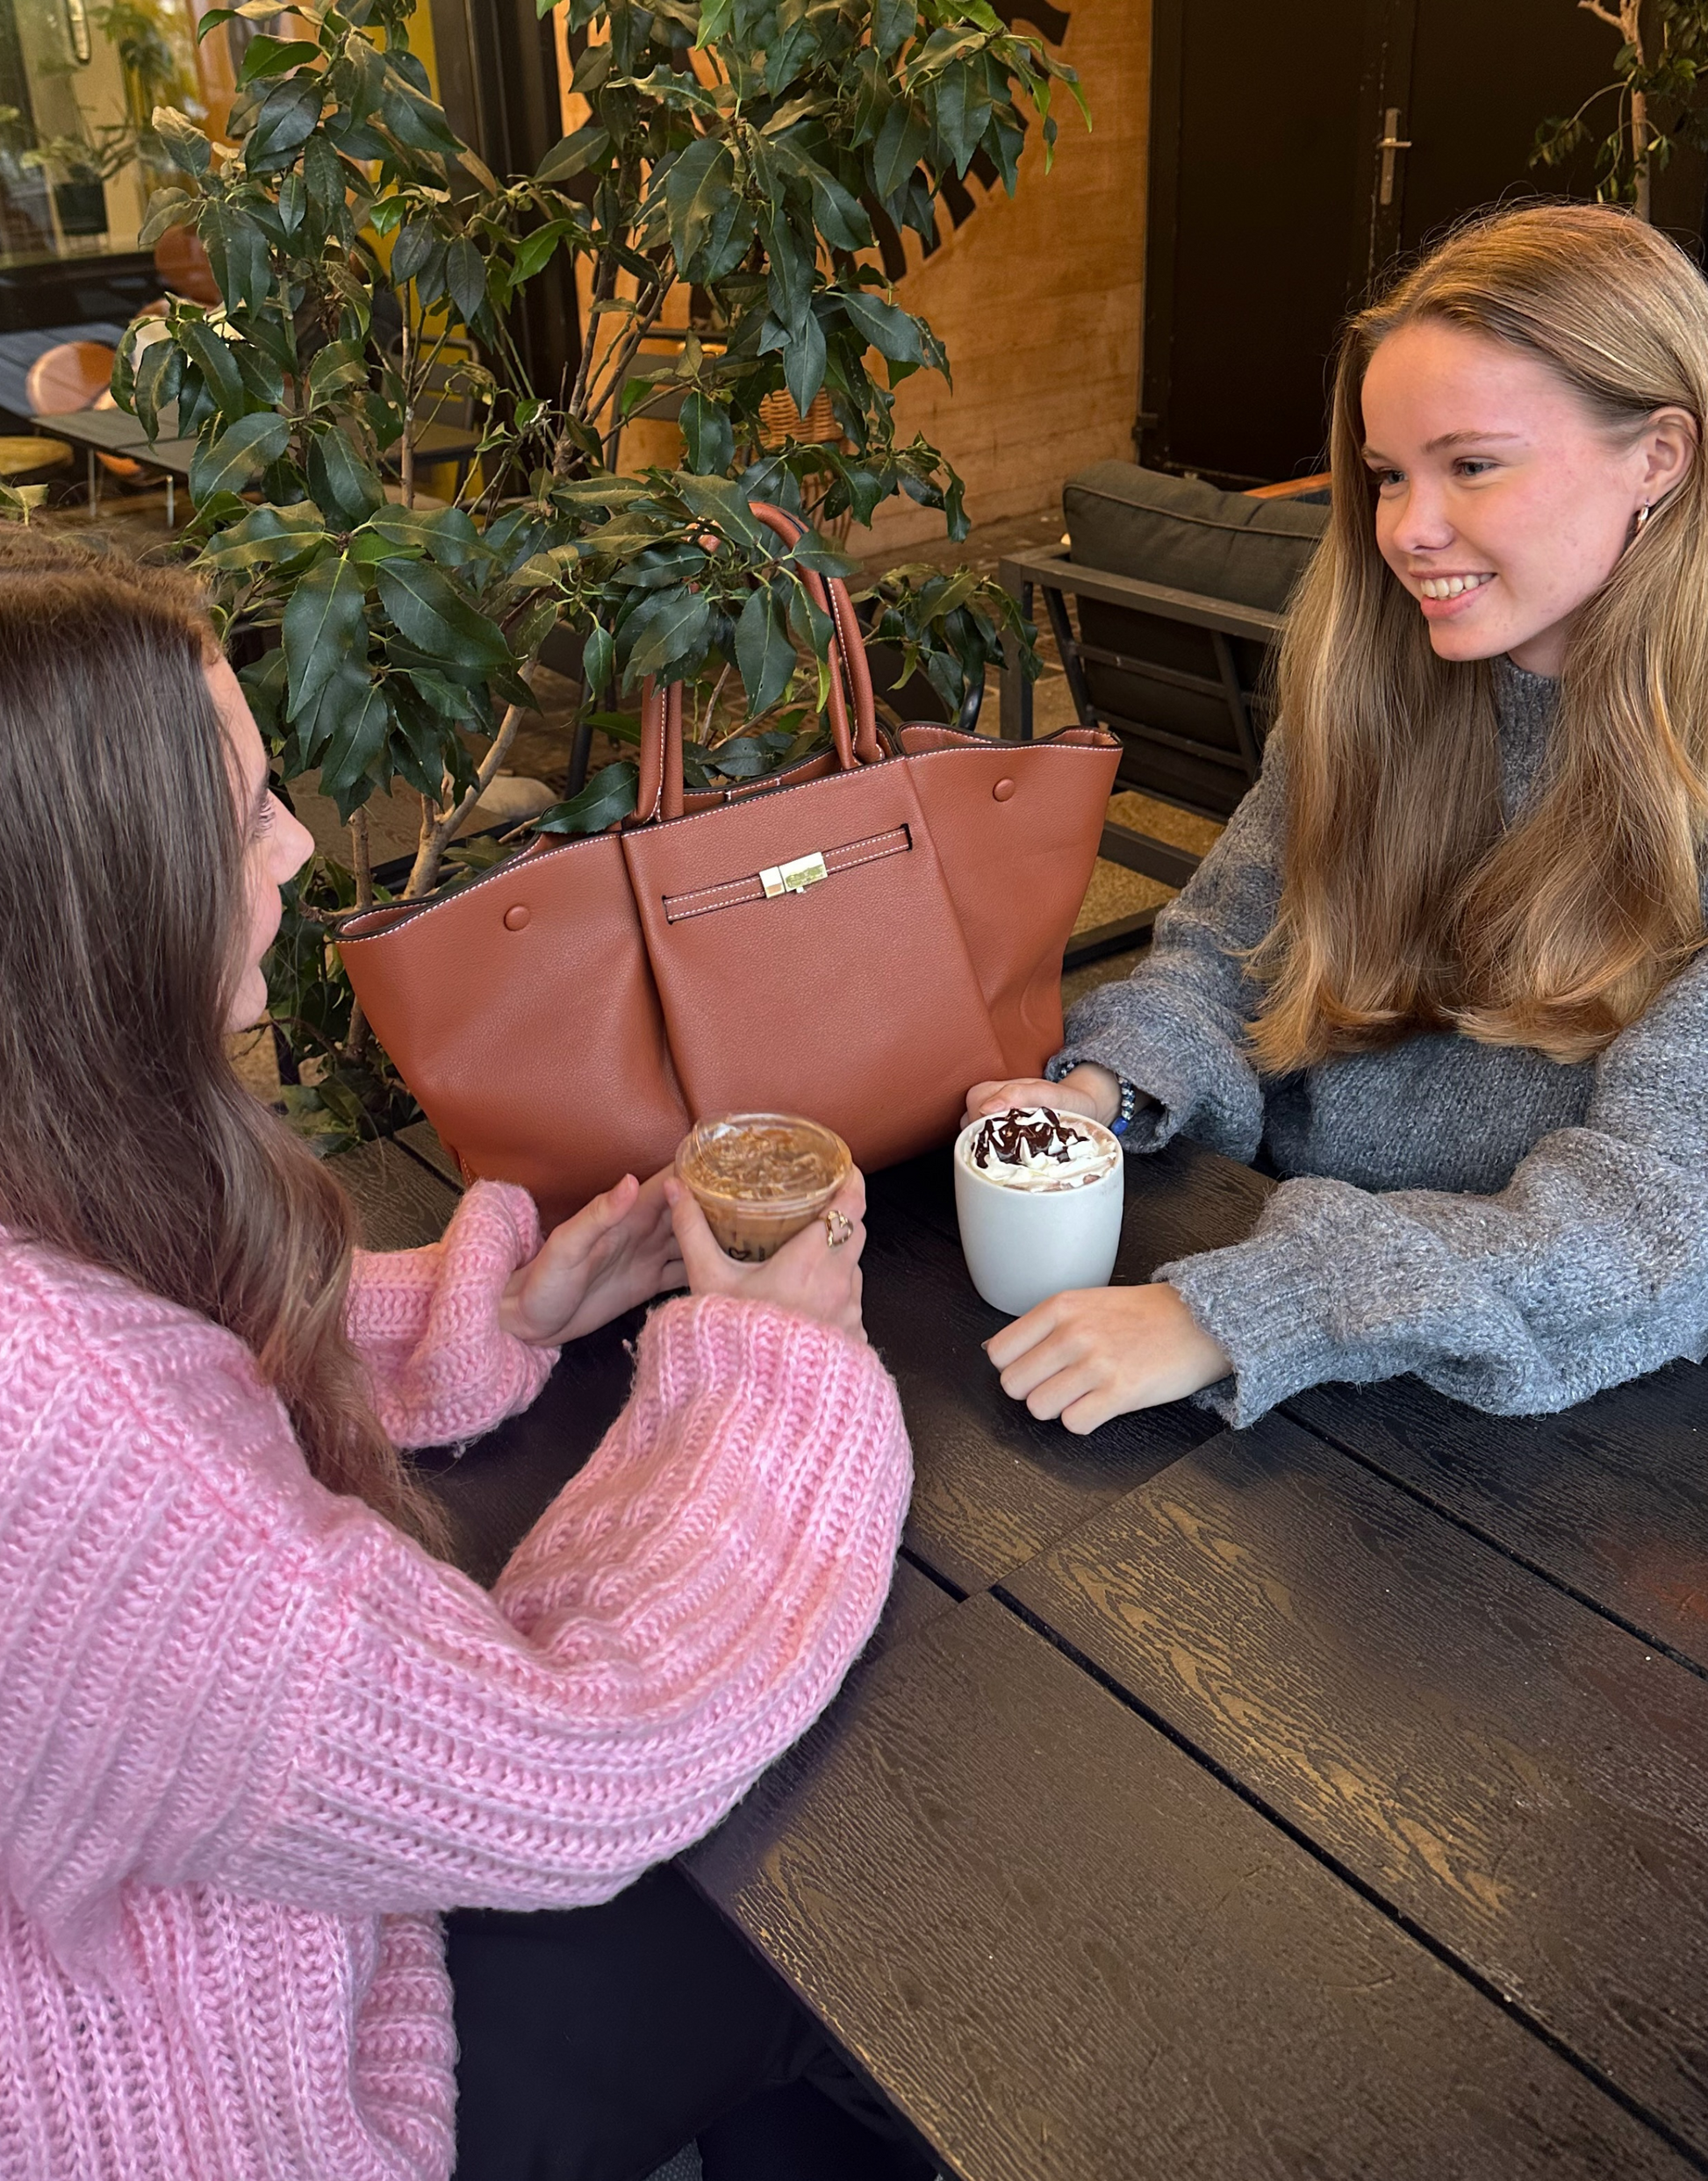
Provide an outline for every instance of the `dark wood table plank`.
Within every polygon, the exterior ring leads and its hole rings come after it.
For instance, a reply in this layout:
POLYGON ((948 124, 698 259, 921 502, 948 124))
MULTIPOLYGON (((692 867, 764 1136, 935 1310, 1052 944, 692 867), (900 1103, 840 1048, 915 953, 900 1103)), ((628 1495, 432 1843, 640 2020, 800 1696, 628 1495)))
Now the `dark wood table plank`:
MULTIPOLYGON (((916 1479, 908 1545, 937 1574, 967 1592, 994 1582, 1219 1428, 1212 1413, 1188 1403, 1123 1417, 1087 1438, 1037 1419, 1004 1394, 981 1345, 1008 1320, 973 1291, 958 1245, 950 1154, 939 1151, 870 1178, 865 1312, 870 1336, 897 1378, 915 1451, 916 1479)), ((1158 1155, 1129 1161, 1122 1242, 1114 1283, 1140 1283, 1170 1257, 1242 1238, 1254 1223, 1273 1182, 1194 1144, 1178 1138, 1158 1155)))
MULTIPOLYGON (((1212 1414, 1187 1403, 1123 1417, 1088 1438, 1036 1418, 1004 1394, 981 1345, 1006 1320, 972 1290, 955 1234, 948 1155, 940 1152, 877 1178, 868 1219, 865 1310, 869 1336, 898 1381, 915 1449, 917 1478, 907 1541, 924 1567, 961 1593, 986 1587, 1216 1430, 1212 1414)), ((435 1456, 426 1465, 452 1523, 458 1563, 489 1582, 522 1534, 590 1453, 626 1400, 633 1368, 626 1348, 642 1322, 638 1314, 573 1345, 535 1407, 470 1449, 455 1467, 435 1456)), ((1204 1242, 1225 1240, 1249 1225, 1269 1185, 1249 1171, 1190 1146, 1131 1166, 1118 1280, 1143 1280, 1161 1257, 1193 1245, 1184 1236, 1194 1174, 1204 1180, 1204 1242)), ((392 1247, 432 1238, 447 1217, 453 1164, 425 1123, 403 1132, 398 1146, 370 1146, 337 1162, 365 1220, 392 1247)))
POLYGON ((439 1173, 453 1187, 460 1191, 463 1186, 460 1168, 441 1141, 430 1123, 421 1120, 399 1130, 396 1140, 423 1162, 439 1173))
POLYGON ((1681 1362, 1649 1377, 1608 1391, 1561 1415, 1514 1418, 1491 1416, 1453 1403, 1409 1379, 1371 1388, 1323 1386, 1287 1404, 1291 1414, 1656 1643, 1708 1671, 1708 1373, 1681 1362))
POLYGON ((929 1568, 965 1592, 990 1584, 1217 1429, 1210 1413, 1183 1404, 1122 1417, 1092 1437, 1076 1437, 1054 1422, 1041 1422, 1005 1394, 981 1345, 1007 1321, 972 1288, 958 1243, 886 1200, 869 1206, 864 1312, 870 1338, 897 1380, 915 1452, 915 1483, 907 1535, 908 1546, 929 1568))
POLYGON ((756 1942, 965 2181, 1427 2181, 1682 2175, 1692 2169, 1635 2119, 987 1594, 968 1601, 858 1672, 829 1718, 761 1782, 729 1822, 689 1859, 697 1883, 756 1942))
POLYGON ((1006 1586, 1018 1602, 1144 1706, 1708 2159, 1708 1684, 1293 1424, 1273 1417, 1250 1433, 1222 1435, 1048 1553, 1006 1586))
POLYGON ((391 1142, 365 1143, 332 1160, 331 1168, 355 1206, 362 1246, 371 1251, 403 1250, 439 1240, 462 1194, 391 1142))

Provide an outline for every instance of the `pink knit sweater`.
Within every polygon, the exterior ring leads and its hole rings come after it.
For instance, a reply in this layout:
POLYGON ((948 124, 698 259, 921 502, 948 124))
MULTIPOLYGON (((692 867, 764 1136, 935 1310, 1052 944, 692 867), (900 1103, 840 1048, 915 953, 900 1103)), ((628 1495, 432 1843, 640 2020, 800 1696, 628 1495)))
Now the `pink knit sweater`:
MULTIPOLYGON (((589 1465, 550 1507, 489 1595, 309 1475, 281 1406, 233 1336, 116 1278, 0 1237, 0 2173, 9 2181, 425 2181, 452 2163, 454 2047, 437 1912, 459 1905, 535 1908, 598 1902, 707 1831, 826 1704, 873 1626, 888 1585, 909 1482, 909 1457, 893 1385, 871 1352, 809 1321, 717 1297, 670 1302, 642 1335, 634 1396, 589 1465)), ((404 1444, 469 1437, 533 1397, 553 1360, 498 1331, 496 1295, 538 1241, 531 1203, 519 1190, 479 1185, 434 1248, 360 1260, 350 1318, 389 1430, 404 1444)))

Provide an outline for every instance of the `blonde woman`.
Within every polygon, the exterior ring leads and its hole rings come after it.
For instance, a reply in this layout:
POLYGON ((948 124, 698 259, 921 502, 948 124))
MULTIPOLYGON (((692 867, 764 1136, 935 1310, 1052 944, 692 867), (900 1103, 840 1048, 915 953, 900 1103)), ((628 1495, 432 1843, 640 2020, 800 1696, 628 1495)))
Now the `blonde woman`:
POLYGON ((1163 1266, 1152 1286, 1059 1295, 1013 1323, 988 1345, 1008 1393, 1080 1432, 1119 1412, 1195 1394, 1242 1425, 1313 1382, 1416 1374, 1446 1394, 1500 1414, 1552 1410, 1708 1345, 1708 957, 1704 957, 1703 856, 1708 814, 1708 287, 1697 268, 1655 231, 1611 208, 1542 206, 1495 215, 1460 230, 1347 329, 1332 402, 1332 524, 1295 602, 1280 664, 1280 719, 1259 782, 1175 904, 1132 978, 1094 992, 1074 1012, 1050 1081, 976 1085, 968 1110, 1048 1100, 1122 1127, 1137 1151, 1180 1132, 1285 1177, 1248 1241, 1163 1266))

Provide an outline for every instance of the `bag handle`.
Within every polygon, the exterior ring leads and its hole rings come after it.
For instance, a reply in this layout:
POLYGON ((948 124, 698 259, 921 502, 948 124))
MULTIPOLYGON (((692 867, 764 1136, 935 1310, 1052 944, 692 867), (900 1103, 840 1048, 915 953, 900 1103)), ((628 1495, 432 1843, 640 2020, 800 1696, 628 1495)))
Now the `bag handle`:
MULTIPOLYGON (((829 712, 838 769, 846 771, 883 758, 877 732, 872 684, 863 639, 845 583, 833 577, 828 584, 815 571, 801 571, 811 600, 830 621, 829 712), (849 700, 851 696, 853 714, 851 733, 849 700)), ((649 678, 642 691, 641 748, 635 823, 681 816, 684 805, 682 685, 678 682, 663 690, 649 678)), ((791 547, 805 534, 805 526, 773 505, 753 501, 751 513, 791 547)))

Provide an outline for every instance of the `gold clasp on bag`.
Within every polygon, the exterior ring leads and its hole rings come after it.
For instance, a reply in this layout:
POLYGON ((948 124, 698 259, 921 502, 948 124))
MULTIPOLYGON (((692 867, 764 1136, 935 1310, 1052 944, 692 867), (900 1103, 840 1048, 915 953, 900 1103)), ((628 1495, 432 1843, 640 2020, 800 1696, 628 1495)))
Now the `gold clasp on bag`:
POLYGON ((826 879, 829 874, 822 852, 814 851, 777 866, 764 869, 758 873, 766 898, 775 898, 787 893, 797 893, 826 879))

